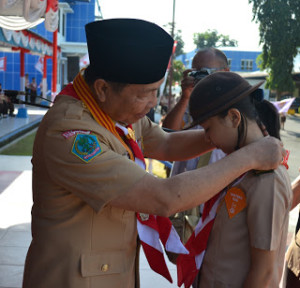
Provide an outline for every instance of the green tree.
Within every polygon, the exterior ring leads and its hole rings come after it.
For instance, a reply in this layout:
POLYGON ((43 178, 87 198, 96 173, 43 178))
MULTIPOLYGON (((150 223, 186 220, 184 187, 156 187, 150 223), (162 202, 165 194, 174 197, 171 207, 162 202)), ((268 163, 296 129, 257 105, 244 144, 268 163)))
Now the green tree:
MULTIPOLYGON (((182 34, 181 36, 182 31, 178 29, 176 29, 176 23, 174 23, 174 40, 177 41, 176 49, 174 55, 175 53, 174 57, 176 57, 184 53, 184 46, 185 44, 182 38, 182 34)), ((172 23, 169 23, 165 25, 164 26, 169 33, 172 34, 172 23)))
POLYGON ((216 47, 214 48, 221 47, 236 47, 238 43, 235 39, 230 39, 228 35, 218 34, 217 30, 209 30, 203 33, 194 33, 193 38, 194 43, 198 49, 209 47, 216 47))
POLYGON ((179 82, 180 82, 182 78, 183 72, 185 69, 184 64, 179 60, 174 60, 173 63, 173 79, 172 84, 174 85, 176 81, 179 82))
POLYGON ((184 53, 184 41, 182 39, 181 30, 177 30, 175 35, 174 36, 174 40, 178 42, 177 43, 175 53, 175 57, 176 57, 184 53))
POLYGON ((260 42, 263 46, 262 55, 259 60, 261 69, 267 69, 269 76, 267 79, 266 87, 277 92, 277 98, 282 92, 287 91, 293 92, 294 88, 294 83, 292 79, 293 63, 294 57, 297 55, 300 44, 300 11, 299 0, 272 0, 268 1, 258 0, 249 0, 249 4, 253 3, 253 19, 259 24, 260 38, 260 42))

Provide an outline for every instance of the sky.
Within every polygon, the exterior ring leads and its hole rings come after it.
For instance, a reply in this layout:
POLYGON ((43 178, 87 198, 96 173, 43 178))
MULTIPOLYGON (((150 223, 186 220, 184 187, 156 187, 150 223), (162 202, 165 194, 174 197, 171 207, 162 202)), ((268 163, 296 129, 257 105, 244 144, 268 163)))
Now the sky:
MULTIPOLYGON (((208 30, 217 30, 219 34, 229 35, 230 38, 238 41, 238 47, 243 50, 248 50, 261 51, 259 44, 259 25, 252 20, 252 5, 248 4, 248 0, 175 0, 175 22, 176 28, 181 30, 182 38, 185 43, 184 51, 189 52, 196 48, 193 42, 193 33, 202 33, 208 30)), ((172 21, 173 15, 173 0, 99 0, 104 19, 113 18, 136 18, 150 21, 162 26, 172 21)))

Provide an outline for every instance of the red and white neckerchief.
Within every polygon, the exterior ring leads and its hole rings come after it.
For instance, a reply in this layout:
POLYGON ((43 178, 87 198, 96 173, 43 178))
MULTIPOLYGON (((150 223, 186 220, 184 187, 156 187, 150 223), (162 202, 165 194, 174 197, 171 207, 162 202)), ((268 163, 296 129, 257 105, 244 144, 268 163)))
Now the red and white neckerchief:
MULTIPOLYGON (((173 226, 169 218, 141 213, 136 213, 137 219, 137 231, 146 257, 150 267, 156 272, 164 277, 172 283, 173 282, 165 261, 161 244, 162 243, 166 251, 172 252, 178 254, 189 254, 188 250, 183 245, 177 232, 173 226)), ((116 128, 120 135, 126 137, 126 141, 131 148, 135 157, 135 162, 144 169, 146 168, 144 157, 141 150, 136 141, 131 124, 125 127, 116 122, 116 128)))
POLYGON ((138 165, 144 169, 146 169, 146 165, 143 154, 141 150, 136 141, 134 131, 132 128, 132 125, 128 125, 125 127, 121 125, 118 123, 115 124, 116 128, 116 129, 120 136, 124 136, 126 137, 126 141, 131 148, 134 155, 135 161, 138 165))
MULTIPOLYGON (((137 229, 145 255, 151 268, 156 272, 172 282, 172 280, 165 261, 161 244, 162 243, 166 251, 168 251, 179 254, 185 254, 189 253, 180 240, 178 235, 169 218, 145 214, 141 213, 137 213, 137 229)), ((130 159, 138 164, 144 169, 146 168, 143 154, 134 137, 134 132, 131 127, 125 127, 115 123, 105 112, 100 109, 95 100, 89 87, 82 76, 82 70, 75 78, 72 84, 67 85, 60 93, 62 95, 68 95, 80 100, 84 103, 91 113, 98 124, 104 127, 114 135, 115 135, 127 151, 130 159), (123 140, 122 136, 125 136, 125 141, 123 140)))
POLYGON ((178 286, 179 288, 183 283, 185 288, 187 288, 191 286, 201 267, 204 257, 208 241, 209 236, 214 223, 219 205, 222 200, 226 194, 228 188, 237 185, 243 178, 247 174, 243 174, 230 185, 217 194, 205 203, 203 213, 194 231, 185 245, 185 246, 189 251, 189 255, 179 255, 177 259, 177 269, 178 286))

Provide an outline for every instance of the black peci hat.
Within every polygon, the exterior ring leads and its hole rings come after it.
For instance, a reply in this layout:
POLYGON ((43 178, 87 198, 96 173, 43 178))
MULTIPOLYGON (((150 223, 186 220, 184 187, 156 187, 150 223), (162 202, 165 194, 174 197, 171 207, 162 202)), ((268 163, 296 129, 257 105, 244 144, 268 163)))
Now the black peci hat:
POLYGON ((167 32, 157 25, 143 20, 133 19, 109 19, 88 23, 85 27, 90 63, 90 68, 95 76, 110 81, 132 84, 147 84, 159 81, 164 77, 171 55, 174 42, 172 38, 167 32))
POLYGON ((237 74, 232 72, 216 72, 199 81, 191 93, 189 104, 189 110, 194 122, 186 129, 188 129, 198 124, 200 124, 209 118, 215 116, 220 113, 231 107, 232 105, 250 94, 261 86, 264 81, 262 81, 252 86, 243 78, 237 74))

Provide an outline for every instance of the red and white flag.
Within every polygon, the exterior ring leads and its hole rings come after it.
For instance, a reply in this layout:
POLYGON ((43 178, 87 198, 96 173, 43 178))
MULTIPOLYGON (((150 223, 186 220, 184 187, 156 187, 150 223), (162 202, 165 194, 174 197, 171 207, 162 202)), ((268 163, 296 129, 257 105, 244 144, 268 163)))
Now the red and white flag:
POLYGON ((80 68, 81 69, 89 65, 89 57, 88 53, 86 54, 82 57, 80 59, 80 64, 79 62, 80 68))
POLYGON ((35 65, 35 69, 38 70, 42 75, 43 73, 44 66, 43 65, 44 61, 44 57, 39 57, 38 61, 35 65))
MULTIPOLYGON (((177 41, 175 39, 173 46, 172 52, 172 56, 174 56, 176 49, 177 45, 177 41)), ((170 58, 167 69, 167 71, 169 71, 171 64, 171 58, 170 58)))
POLYGON ((6 71, 6 66, 7 62, 6 57, 0 57, 0 71, 6 71))

